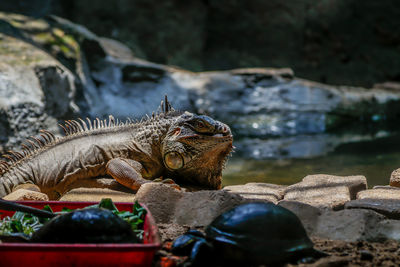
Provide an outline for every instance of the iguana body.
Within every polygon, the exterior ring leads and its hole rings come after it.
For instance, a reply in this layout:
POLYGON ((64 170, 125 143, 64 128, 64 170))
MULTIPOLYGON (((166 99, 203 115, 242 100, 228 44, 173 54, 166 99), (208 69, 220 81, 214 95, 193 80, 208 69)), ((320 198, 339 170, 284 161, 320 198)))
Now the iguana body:
POLYGON ((162 177, 171 178, 177 182, 193 183, 216 189, 221 187, 221 173, 225 161, 232 148, 232 137, 229 127, 206 116, 200 116, 187 112, 183 113, 172 110, 166 98, 161 113, 153 116, 142 122, 135 123, 129 122, 124 123, 116 122, 111 115, 108 121, 95 120, 94 122, 74 121, 69 121, 63 126, 66 136, 61 138, 55 138, 50 132, 42 131, 41 137, 28 140, 29 146, 24 145, 23 153, 11 152, 6 156, 10 162, 0 161, 0 197, 9 194, 15 186, 26 183, 36 184, 44 193, 48 194, 50 199, 56 199, 69 190, 80 186, 84 180, 109 175, 126 187, 136 190, 144 183, 156 178, 162 177))

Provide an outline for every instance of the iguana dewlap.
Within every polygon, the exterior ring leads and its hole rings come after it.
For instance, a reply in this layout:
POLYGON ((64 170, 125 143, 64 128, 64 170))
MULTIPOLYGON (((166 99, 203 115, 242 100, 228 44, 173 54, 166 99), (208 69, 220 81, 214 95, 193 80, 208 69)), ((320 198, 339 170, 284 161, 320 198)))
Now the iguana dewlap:
POLYGON ((120 122, 111 116, 107 120, 67 121, 62 127, 67 135, 58 139, 49 131, 41 131, 41 136, 27 141, 29 145, 22 145, 22 152, 9 152, 5 156, 9 161, 0 161, 0 197, 9 194, 15 186, 26 183, 32 183, 38 185, 43 193, 48 194, 50 199, 56 199, 69 190, 80 186, 84 180, 109 175, 121 184, 136 191, 142 184, 159 177, 171 178, 176 182, 190 183, 200 185, 212 189, 217 189, 221 187, 222 171, 227 157, 232 149, 232 134, 228 126, 207 116, 174 111, 166 99, 161 112, 140 122, 120 122))

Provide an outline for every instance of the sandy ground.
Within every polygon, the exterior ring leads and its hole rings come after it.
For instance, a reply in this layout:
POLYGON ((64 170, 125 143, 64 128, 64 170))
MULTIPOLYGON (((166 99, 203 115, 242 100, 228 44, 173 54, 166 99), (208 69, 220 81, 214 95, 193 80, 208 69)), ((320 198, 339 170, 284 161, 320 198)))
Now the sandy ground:
MULTIPOLYGON (((367 241, 351 242, 327 240, 312 238, 316 248, 323 251, 331 255, 331 256, 316 262, 313 266, 400 266, 400 243, 393 240, 382 242, 365 242, 367 241)), ((305 265, 299 265, 302 266, 310 266, 309 264, 305 265)))

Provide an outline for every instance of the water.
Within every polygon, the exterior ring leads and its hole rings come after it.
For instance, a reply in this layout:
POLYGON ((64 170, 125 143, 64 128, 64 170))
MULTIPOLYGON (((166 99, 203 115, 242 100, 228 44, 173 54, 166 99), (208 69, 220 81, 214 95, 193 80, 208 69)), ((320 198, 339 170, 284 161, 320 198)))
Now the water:
POLYGON ((388 137, 375 139, 370 141, 352 142, 342 144, 336 147, 332 151, 320 156, 309 158, 284 158, 266 159, 260 160, 247 158, 239 153, 233 156, 229 161, 223 176, 223 185, 242 184, 250 182, 260 182, 289 185, 301 181, 304 176, 311 174, 352 175, 364 175, 367 179, 368 185, 370 188, 376 185, 388 185, 391 172, 400 167, 400 134, 388 137))

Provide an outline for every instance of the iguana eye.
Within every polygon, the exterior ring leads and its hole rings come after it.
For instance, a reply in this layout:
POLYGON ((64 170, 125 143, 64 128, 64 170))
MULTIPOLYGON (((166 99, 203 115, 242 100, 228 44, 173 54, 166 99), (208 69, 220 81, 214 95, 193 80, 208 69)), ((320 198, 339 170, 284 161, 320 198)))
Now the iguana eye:
POLYGON ((183 158, 181 154, 176 152, 168 152, 164 157, 164 161, 168 168, 172 169, 173 170, 177 170, 183 167, 184 166, 184 162, 183 158))
POLYGON ((199 120, 196 124, 196 127, 200 129, 203 129, 205 126, 204 122, 200 121, 199 120))

